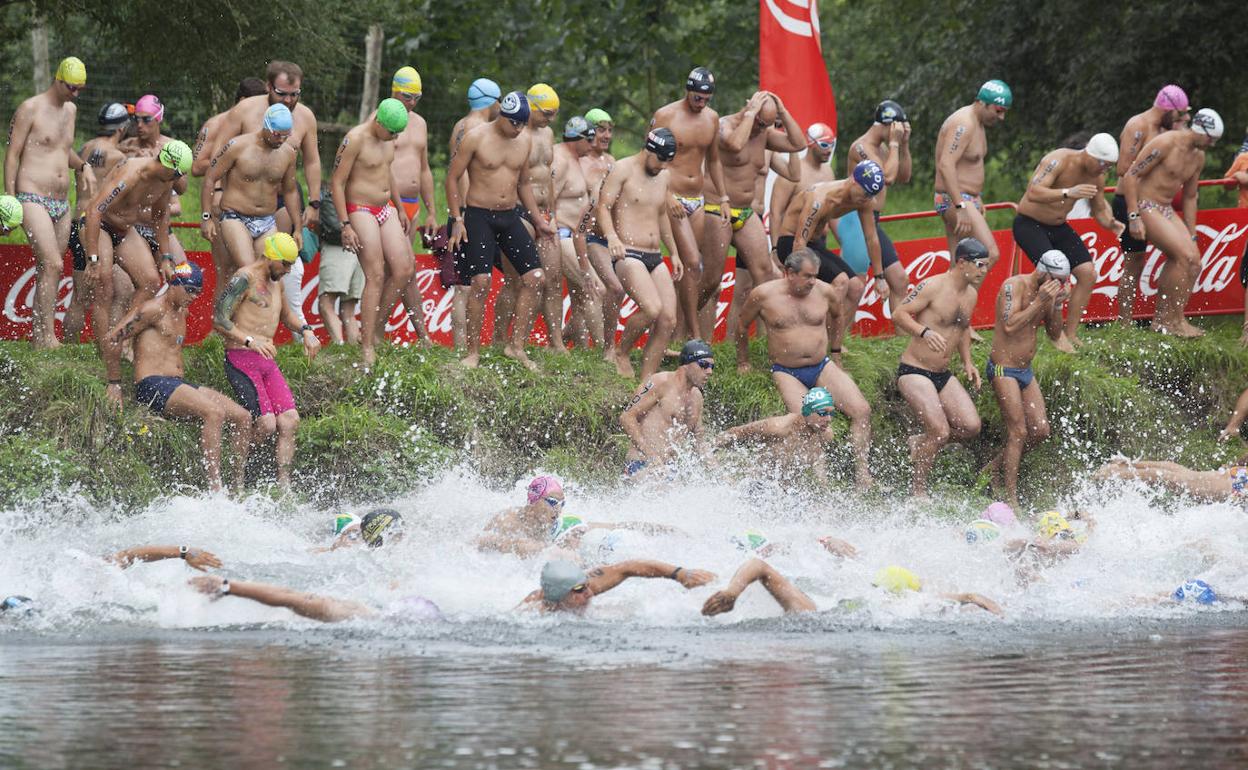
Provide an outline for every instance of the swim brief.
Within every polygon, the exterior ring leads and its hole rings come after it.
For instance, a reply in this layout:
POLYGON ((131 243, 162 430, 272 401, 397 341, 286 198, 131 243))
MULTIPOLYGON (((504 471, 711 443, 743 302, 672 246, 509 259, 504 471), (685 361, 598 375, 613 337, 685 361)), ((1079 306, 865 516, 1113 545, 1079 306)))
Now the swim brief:
POLYGON ((254 239, 259 238, 269 232, 276 229, 275 214, 263 215, 247 215, 231 210, 223 210, 220 221, 232 220, 241 222, 246 228, 249 234, 254 239))
POLYGON ((911 375, 917 375, 922 376, 930 380, 935 387, 938 393, 942 391, 952 377, 952 373, 948 370, 941 372, 935 372, 907 364, 903 362, 899 364, 897 372, 897 377, 899 381, 902 376, 911 375))
MULTIPOLYGON (((947 193, 941 192, 934 193, 934 203, 936 214, 942 214, 953 206, 952 198, 947 193)), ((963 201, 969 202, 973 203, 978 211, 982 214, 984 210, 982 199, 980 195, 974 195, 964 192, 959 194, 963 201)))
POLYGON ((608 242, 606 238, 600 235, 593 233, 588 233, 586 237, 587 244, 595 244, 604 247, 608 247, 608 242))
POLYGON ((1092 257, 1083 241, 1070 225, 1065 222, 1055 225, 1048 225, 1023 214, 1017 214, 1012 226, 1013 235, 1016 243, 1035 265, 1046 251, 1057 249, 1067 256, 1071 268, 1091 262, 1092 257))
POLYGON ((1157 211, 1163 215, 1166 219, 1173 219, 1175 214, 1173 206, 1167 203, 1160 203, 1147 199, 1140 199, 1138 203, 1138 211, 1142 214, 1148 211, 1157 211))
POLYGON ((1114 218, 1124 224, 1124 231, 1120 238, 1120 244, 1124 252, 1143 252, 1147 250, 1148 242, 1132 237, 1129 232, 1129 217, 1125 197, 1117 193, 1111 203, 1111 208, 1114 218))
POLYGON ((53 222, 59 221, 69 210, 69 199, 62 199, 40 194, 18 192, 15 197, 21 202, 38 204, 44 208, 53 222))
POLYGON ((363 204, 347 203, 347 210, 348 214, 358 212, 365 212, 373 216, 379 226, 384 225, 394 211, 393 207, 388 203, 382 206, 374 206, 363 204))
MULTIPOLYGON (((160 254, 159 243, 152 228, 136 224, 132 226, 135 230, 145 241, 154 258, 160 254)), ((100 222, 101 231, 107 234, 115 248, 121 245, 128 235, 128 229, 119 231, 102 218, 100 222)))
POLYGON ((989 356, 985 370, 986 379, 990 382, 996 377, 1008 377, 1016 380, 1020 389, 1026 389, 1034 380, 1034 370, 1029 366, 1024 368, 1008 367, 994 364, 989 356))
MULTIPOLYGON (((830 283, 838 276, 843 274, 850 278, 856 277, 856 273, 840 256, 828 250, 825 244, 817 240, 811 240, 806 245, 818 255, 820 263, 818 279, 830 283)), ((793 251, 794 236, 786 235, 779 238, 775 249, 779 260, 782 264, 793 251)))
POLYGON ((518 274, 523 275, 541 267, 535 243, 524 226, 516 208, 497 210, 468 206, 463 209, 464 225, 468 239, 456 257, 456 270, 461 280, 467 283, 476 275, 490 274, 494 266, 495 253, 500 250, 506 255, 518 274))
POLYGON ((635 475, 647 466, 647 461, 642 459, 635 459, 627 463, 625 467, 625 476, 631 476, 635 475))
POLYGON ((646 268, 648 272, 652 273, 664 263, 660 252, 653 252, 632 248, 625 248, 625 257, 635 259, 641 262, 646 268))
POLYGON ((256 418, 266 414, 280 414, 296 408, 291 392, 275 361, 266 358, 257 351, 242 349, 230 349, 225 352, 225 374, 241 404, 256 418))
POLYGON ((158 414, 163 413, 169 399, 179 386, 184 385, 197 389, 198 386, 185 382, 181 377, 171 376, 152 375, 144 378, 136 383, 135 392, 135 400, 158 414))
POLYGON ((681 204, 687 215, 691 215, 704 206, 704 195, 692 196, 685 196, 675 195, 676 200, 681 204))
POLYGON ((808 389, 816 387, 819 376, 831 360, 825 356, 821 361, 814 364, 802 367, 788 367, 774 362, 771 368, 772 373, 781 372, 790 375, 799 381, 808 389))
MULTIPOLYGON (((742 207, 740 208, 730 207, 730 219, 732 226, 734 232, 741 230, 749 219, 754 213, 753 209, 749 207, 742 207)), ((722 208, 719 204, 705 204, 704 208, 707 213, 717 215, 721 212, 722 208)))
POLYGON ((412 198, 400 197, 400 201, 409 220, 414 221, 421 208, 421 201, 419 197, 412 198))

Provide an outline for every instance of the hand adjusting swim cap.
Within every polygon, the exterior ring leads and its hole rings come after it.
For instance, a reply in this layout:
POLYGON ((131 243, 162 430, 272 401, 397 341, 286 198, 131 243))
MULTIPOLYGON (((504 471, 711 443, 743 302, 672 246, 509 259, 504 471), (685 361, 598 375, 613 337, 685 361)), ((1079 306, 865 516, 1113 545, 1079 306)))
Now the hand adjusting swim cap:
POLYGON ((609 113, 600 108, 593 108, 586 113, 584 117, 588 123, 595 126, 604 123, 609 124, 613 124, 613 120, 609 113))
POLYGON ((97 121, 101 127, 109 128, 114 130, 119 128, 129 120, 129 112, 123 104, 114 102, 105 104, 100 110, 97 117, 97 121))
POLYGON ((409 113, 406 106, 399 99, 388 98, 381 101, 378 107, 375 121, 392 134, 399 134, 403 132, 409 123, 409 113))
POLYGON ((644 148, 653 153, 660 161, 670 161, 677 155, 677 141, 670 129, 662 126, 651 130, 647 133, 644 148))
POLYGON ((1061 250, 1051 249, 1042 254, 1036 265, 1036 271, 1046 273, 1062 279, 1069 277, 1071 273, 1071 268, 1068 257, 1061 250))
POLYGON ((960 240, 955 249, 954 260, 963 260, 970 261, 989 258, 989 253, 987 247, 980 241, 973 237, 968 237, 960 240))
POLYGON ((190 148, 183 142, 179 140, 171 140, 163 146, 158 156, 159 162, 167 168, 174 170, 178 177, 189 173, 192 162, 192 154, 190 148))
POLYGON ((714 77, 710 71, 704 67, 697 67, 690 72, 686 80, 686 90, 704 94, 713 94, 715 91, 715 82, 714 77))
POLYGON ((415 68, 409 66, 405 66, 396 71, 392 79, 392 92, 421 95, 422 91, 422 82, 420 76, 415 68))
POLYGON ((853 176, 854 181, 863 188, 867 195, 873 197, 883 190, 885 186, 885 180, 883 170, 874 160, 862 160, 854 167, 853 176))
POLYGON ((285 104, 279 102, 268 107, 263 116, 263 127, 271 132, 287 132, 293 130, 293 117, 290 111, 285 104))
POLYGON ((530 88, 526 94, 531 105, 545 111, 558 111, 560 103, 558 95, 550 85, 543 83, 537 83, 530 88))
POLYGON ((146 94, 139 98, 135 105, 135 114, 141 114, 150 115, 154 121, 158 123, 163 121, 165 110, 164 106, 156 96, 152 94, 146 94))
POLYGON ((469 87, 467 91, 467 98, 470 109, 476 110, 485 108, 498 101, 501 95, 501 89, 497 83, 487 78, 477 78, 469 87))
POLYGON ((835 408, 834 399, 828 390, 822 387, 814 387, 803 397, 801 405, 801 412, 802 416, 808 416, 819 411, 832 410, 835 408))
POLYGON ((587 120, 580 116, 573 116, 565 123, 563 134, 563 139, 574 141, 582 139, 590 139, 593 135, 593 130, 587 120))
POLYGON ((1202 108, 1192 117, 1191 126, 1192 130, 1202 133, 1216 141, 1223 135, 1224 125, 1220 116, 1215 110, 1208 108, 1202 108))
POLYGON ((11 230, 15 229, 21 225, 23 220, 23 211, 21 203, 14 196, 8 195, 2 195, 0 198, 0 224, 6 229, 11 230))
POLYGON ((69 56, 63 59, 59 64, 55 74, 55 79, 64 82, 69 85, 76 86, 82 86, 86 84, 86 69, 84 63, 76 57, 69 56))
POLYGON ((680 365, 684 365, 708 358, 713 358, 714 354, 710 346, 704 341, 700 339, 694 339, 687 342, 682 346, 679 359, 680 365))
POLYGON ((293 263, 298 257, 298 247, 295 240, 290 234, 283 232, 278 232, 266 238, 264 242, 263 254, 269 260, 293 263))
POLYGON ((167 283, 171 287, 183 286, 203 290, 203 271, 199 266, 189 261, 174 266, 172 276, 167 283))
POLYGON ((530 107, 527 97, 518 91, 512 91, 500 100, 500 116, 508 120, 518 123, 527 123, 530 116, 530 107))
POLYGON ((984 83, 978 92, 977 99, 985 104, 1002 106, 1008 109, 1012 106, 1012 91, 1006 83, 998 79, 993 79, 984 83))
POLYGON ((890 100, 885 100, 878 105, 875 111, 874 121, 881 124, 888 125, 894 122, 905 122, 907 119, 905 111, 897 102, 890 100))
POLYGON ((1186 111, 1189 107, 1189 99, 1187 94, 1179 85, 1169 84, 1159 90, 1154 101, 1154 107, 1169 111, 1169 110, 1186 111))
POLYGON ((1109 163, 1117 163, 1119 156, 1119 148, 1116 140, 1109 133, 1099 133, 1092 136, 1085 148, 1085 152, 1093 158, 1099 161, 1109 163))

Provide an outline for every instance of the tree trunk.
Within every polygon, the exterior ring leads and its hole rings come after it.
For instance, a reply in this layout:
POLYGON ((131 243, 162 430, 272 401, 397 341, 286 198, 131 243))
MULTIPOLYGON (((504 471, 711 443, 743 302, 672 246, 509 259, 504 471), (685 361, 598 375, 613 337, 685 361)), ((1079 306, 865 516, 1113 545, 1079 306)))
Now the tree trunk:
POLYGON ((48 35, 46 21, 42 16, 34 15, 31 30, 32 60, 32 82, 36 93, 44 91, 51 85, 48 35))
POLYGON ((379 72, 383 41, 383 27, 378 24, 372 24, 369 28, 366 38, 366 58, 363 91, 361 98, 359 116, 359 122, 363 123, 371 112, 375 109, 378 102, 379 72))

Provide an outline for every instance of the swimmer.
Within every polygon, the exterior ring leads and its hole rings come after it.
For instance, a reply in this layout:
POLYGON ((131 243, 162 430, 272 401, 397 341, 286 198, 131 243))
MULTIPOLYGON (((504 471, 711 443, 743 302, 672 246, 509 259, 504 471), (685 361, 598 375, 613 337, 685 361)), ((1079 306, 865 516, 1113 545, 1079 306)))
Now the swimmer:
POLYGON ((562 560, 548 561, 542 568, 540 588, 527 595, 520 605, 525 608, 533 608, 543 613, 558 612, 584 613, 594 597, 604 594, 630 578, 663 578, 675 581, 688 589, 705 585, 717 579, 714 574, 703 570, 691 569, 651 560, 632 560, 601 566, 587 572, 572 562, 562 560))
MULTIPOLYGON (((763 419, 731 428, 719 435, 716 440, 718 447, 740 442, 763 442, 770 445, 768 456, 779 462, 812 472, 819 483, 826 484, 828 480, 826 465, 826 448, 834 439, 829 429, 836 410, 832 395, 822 387, 813 387, 802 399, 799 413, 792 413, 763 419)), ((859 480, 860 487, 866 486, 859 480)))
POLYGON ((432 601, 420 596, 408 596, 394 602, 385 608, 379 609, 358 602, 305 592, 271 584, 251 581, 230 580, 218 575, 205 575, 190 579, 189 583, 198 591, 215 599, 231 596, 246 599, 270 606, 289 609, 302 617, 329 623, 333 623, 356 619, 381 618, 425 622, 445 620, 442 613, 432 601))
POLYGON ((999 250, 986 219, 981 195, 983 191, 987 150, 986 128, 1001 124, 1012 105, 1012 91, 1003 81, 995 79, 982 84, 974 102, 955 111, 942 123, 936 143, 934 201, 936 211, 942 218, 946 233, 948 252, 953 255, 960 240, 972 237, 985 245, 989 270, 999 258, 999 250))
POLYGON ((520 277, 513 333, 503 353, 533 371, 537 368, 524 350, 533 323, 538 291, 545 281, 537 249, 517 210, 518 203, 528 214, 538 235, 549 239, 556 233, 541 213, 525 175, 533 140, 526 128, 531 112, 527 96, 513 91, 501 100, 499 116, 468 131, 453 157, 444 183, 452 225, 449 247, 453 252, 463 244, 456 266, 459 278, 470 282, 467 325, 467 355, 460 361, 467 369, 479 366, 482 328, 496 249, 501 249, 520 277), (467 174, 470 183, 466 195, 462 195, 457 182, 467 174))
MULTIPOLYGON (((237 457, 234 470, 234 489, 242 489, 251 428, 251 416, 246 410, 216 390, 186 382, 182 352, 189 306, 203 290, 203 275, 201 269, 192 263, 184 263, 174 268, 165 292, 140 304, 127 314, 116 327, 101 336, 109 348, 118 349, 124 340, 134 338, 134 364, 135 400, 157 414, 200 422, 204 469, 211 490, 221 490, 221 445, 224 426, 228 423, 234 429, 233 448, 237 457)), ((110 389, 121 395, 119 363, 116 372, 110 372, 110 389)), ((189 147, 186 158, 189 167, 189 147)))
POLYGON ((219 558, 209 551, 184 545, 180 546, 163 545, 133 547, 119 551, 106 557, 106 561, 125 569, 138 562, 151 562, 172 559, 181 559, 191 568, 201 571, 205 571, 210 568, 219 568, 223 566, 219 558))
POLYGON ((651 131, 666 128, 675 139, 676 153, 671 162, 670 193, 667 203, 667 213, 676 248, 687 262, 681 274, 675 276, 679 290, 680 331, 691 338, 698 336, 699 293, 703 273, 702 258, 698 245, 706 215, 704 189, 709 175, 713 196, 712 202, 720 205, 718 216, 725 221, 730 218, 731 201, 728 195, 719 154, 719 115, 708 106, 715 93, 715 78, 706 67, 697 67, 687 75, 684 98, 657 109, 650 122, 651 131))
POLYGON ((1039 578, 1041 570, 1078 553, 1097 523, 1087 512, 1076 511, 1068 518, 1056 511, 1050 511, 1041 515, 1036 523, 1034 536, 1006 540, 1003 545, 1004 551, 1011 560, 1016 562, 1015 576, 1018 583, 1025 586, 1039 578), (1076 532, 1070 521, 1080 521, 1084 526, 1083 532, 1076 532))
POLYGON ((787 255, 783 279, 770 282, 754 289, 742 310, 737 329, 737 358, 739 371, 748 370, 748 328, 756 317, 765 321, 768 329, 767 345, 773 380, 792 418, 797 418, 812 387, 827 390, 850 421, 850 432, 855 458, 857 485, 864 490, 873 483, 868 464, 871 435, 871 407, 849 375, 827 355, 828 339, 827 318, 838 296, 832 286, 818 278, 820 259, 810 248, 800 248, 787 255))
POLYGON ((673 459, 684 440, 689 439, 700 446, 703 435, 702 414, 704 399, 703 391, 715 366, 714 355, 709 345, 701 340, 691 340, 682 347, 677 370, 670 372, 658 372, 637 389, 618 419, 631 444, 626 459, 625 475, 638 479, 650 474, 673 459))
MULTIPOLYGON (((678 155, 677 139, 671 130, 659 126, 648 131, 642 150, 615 163, 604 181, 597 207, 597 221, 607 240, 615 271, 628 295, 638 306, 626 324, 614 360, 618 375, 631 379, 635 376, 629 353, 643 332, 649 335, 643 351, 640 379, 646 381, 658 371, 668 342, 675 331, 678 299, 673 279, 679 282, 684 273, 682 253, 672 229, 672 218, 665 213, 672 199, 669 167, 678 155), (672 265, 670 273, 659 249, 666 244, 672 265)), ((691 296, 688 301, 696 304, 696 296, 691 296)), ((696 295, 696 282, 691 292, 696 295)))
POLYGON ((275 459, 279 487, 288 488, 295 450, 295 437, 300 420, 290 389, 276 362, 275 336, 279 321, 285 324, 295 339, 300 339, 306 356, 310 361, 320 351, 320 343, 311 326, 294 315, 285 299, 282 279, 298 256, 298 247, 292 237, 281 231, 266 238, 263 248, 264 259, 236 270, 214 307, 213 328, 223 339, 225 348, 224 375, 253 420, 252 443, 257 446, 276 433, 275 459))
POLYGON ((1154 484, 1210 502, 1225 501, 1242 502, 1248 493, 1248 465, 1244 464, 1246 456, 1233 465, 1215 470, 1203 471, 1192 469, 1171 461, 1130 460, 1122 458, 1112 460, 1101 467, 1092 477, 1097 480, 1128 479, 1154 484))
POLYGON ((1198 207, 1199 178, 1205 164, 1206 153, 1223 135, 1223 121, 1216 111, 1205 107, 1197 112, 1188 128, 1162 133, 1151 140, 1140 150, 1140 157, 1120 184, 1128 213, 1128 230, 1133 238, 1149 240, 1167 256, 1157 280, 1158 296, 1153 331, 1188 338, 1203 336, 1205 332, 1186 320, 1184 312, 1201 269, 1201 254, 1197 246, 1196 220, 1198 207), (1181 221, 1176 221, 1171 203, 1181 191, 1183 200, 1181 221))
MULTIPOLYGON (((36 348, 55 348, 60 346, 55 333, 55 314, 59 284, 63 269, 63 256, 68 246, 71 222, 68 197, 69 181, 67 171, 72 169, 82 178, 88 197, 95 192, 96 178, 93 169, 73 151, 77 107, 74 103, 86 85, 86 67, 80 59, 71 56, 61 60, 49 89, 24 100, 13 114, 4 163, 4 192, 17 198, 23 209, 22 226, 35 257, 36 281, 32 311, 31 343, 36 348)), ((111 285, 112 272, 110 263, 107 276, 111 285)), ((108 319, 107 311, 96 318, 108 319)))
POLYGON ((832 164, 837 141, 835 131, 825 123, 813 123, 806 131, 806 152, 798 161, 798 180, 794 182, 782 176, 777 177, 773 186, 768 208, 771 213, 770 237, 773 249, 780 236, 780 229, 777 223, 783 216, 793 196, 823 182, 836 181, 836 176, 832 164))
POLYGON ((976 238, 965 238, 958 243, 948 272, 928 279, 917 285, 894 312, 893 322, 899 332, 912 337, 901 357, 897 373, 897 387, 922 424, 923 432, 909 437, 910 458, 914 466, 912 493, 917 496, 927 496, 927 479, 937 454, 950 440, 961 441, 977 436, 981 428, 981 421, 973 401, 962 384, 948 368, 955 350, 959 355, 969 384, 978 391, 981 384, 980 375, 971 358, 970 322, 977 298, 977 290, 988 271, 991 261, 990 251, 976 238))
MULTIPOLYGON (((554 210, 556 201, 553 186, 554 133, 551 125, 558 115, 560 100, 554 89, 546 83, 536 83, 526 93, 530 108, 526 132, 530 136, 531 142, 526 171, 522 176, 531 187, 538 212, 555 231, 554 210)), ((562 334, 564 322, 563 303, 563 267, 559 241, 551 235, 539 236, 533 223, 528 221, 529 211, 519 210, 525 228, 534 239, 543 272, 539 309, 546 325, 548 341, 547 348, 549 353, 560 355, 567 353, 562 334)), ((502 339, 511 316, 509 303, 496 305, 496 339, 502 339)))
POLYGON ((1062 251, 1054 249, 1044 253, 1038 258, 1033 272, 1008 278, 1003 284, 996 299, 994 335, 985 373, 1001 410, 1006 430, 1006 445, 985 467, 996 489, 1004 487, 1006 503, 1019 508, 1017 489, 1019 466, 1023 454, 1049 438, 1050 432, 1044 398, 1032 367, 1037 346, 1036 331, 1043 327, 1055 345, 1062 337, 1062 304, 1068 293, 1071 265, 1062 251))
POLYGON ((1088 200, 1095 221, 1118 236, 1122 233, 1123 225, 1115 220, 1104 195, 1105 175, 1118 159, 1118 145, 1108 133, 1093 135, 1083 150, 1057 149, 1047 154, 1037 167, 1017 210, 1012 229, 1016 243, 1038 269, 1042 256, 1053 249, 1061 252, 1069 263, 1075 283, 1063 332, 1053 345, 1064 352, 1073 353, 1082 343, 1077 334, 1082 317, 1096 282, 1096 268, 1086 244, 1066 221, 1077 201, 1088 200))
POLYGON ((875 273, 872 265, 876 291, 882 299, 888 299, 891 307, 896 307, 906 295, 908 287, 908 277, 891 240, 881 227, 879 221, 885 206, 888 188, 896 184, 907 184, 911 180, 912 162, 909 143, 911 128, 904 109, 896 101, 884 100, 876 107, 873 125, 850 146, 850 161, 857 162, 871 160, 883 168, 886 186, 872 201, 874 224, 877 239, 880 244, 882 273, 875 273))
POLYGON ((357 520, 353 518, 339 530, 334 541, 328 548, 317 549, 321 552, 335 550, 346 547, 353 547, 362 542, 370 548, 379 548, 388 543, 392 544, 402 539, 404 532, 404 526, 401 514, 396 510, 389 508, 377 508, 371 510, 357 520))
MULTIPOLYGON (((1135 163, 1143 147, 1163 132, 1182 128, 1190 121, 1189 99, 1183 88, 1170 83, 1159 90, 1151 107, 1129 119, 1124 127, 1119 140, 1120 151, 1116 166, 1120 182, 1112 206, 1114 217, 1125 229, 1129 224, 1130 218, 1122 183, 1135 163)), ((1144 258, 1148 243, 1124 229, 1120 236, 1120 243, 1123 255, 1123 273, 1119 281, 1117 297, 1120 323, 1130 325, 1133 321, 1134 298, 1144 266, 1144 258)))
POLYGON ((585 119, 594 130, 594 137, 589 146, 589 152, 579 159, 586 180, 590 202, 589 218, 586 228, 587 254, 604 292, 602 299, 604 332, 605 338, 603 348, 604 360, 614 361, 616 337, 621 305, 626 295, 625 291, 613 267, 607 242, 597 221, 597 204, 604 179, 615 163, 615 159, 610 153, 614 124, 611 115, 601 108, 594 108, 585 113, 585 119))
POLYGON ((333 204, 342 226, 342 246, 357 255, 365 277, 361 305, 361 358, 366 367, 375 364, 377 341, 383 340, 392 311, 415 271, 409 232, 411 224, 393 181, 392 168, 396 139, 404 133, 409 121, 409 110, 399 99, 389 98, 381 102, 373 116, 349 131, 340 144, 331 178, 333 204))
POLYGON ((552 160, 554 213, 558 234, 557 245, 560 253, 562 275, 566 277, 571 311, 568 331, 577 347, 586 348, 593 342, 601 346, 606 343, 601 304, 602 285, 593 272, 588 256, 585 229, 591 203, 587 182, 579 159, 587 154, 596 132, 583 117, 574 116, 565 123, 562 142, 554 147, 552 160))
MULTIPOLYGON (((399 69, 392 78, 392 97, 402 102, 408 111, 408 124, 394 142, 394 158, 391 168, 400 201, 409 221, 408 241, 414 245, 418 233, 431 242, 437 233, 438 226, 434 209, 434 181, 428 158, 428 133, 426 120, 415 110, 424 92, 420 74, 412 67, 406 66, 399 69), (417 218, 423 208, 424 212, 423 223, 417 225, 417 218)), ((423 344, 431 344, 424 316, 424 301, 418 272, 414 270, 412 276, 403 288, 401 293, 409 325, 423 344)))

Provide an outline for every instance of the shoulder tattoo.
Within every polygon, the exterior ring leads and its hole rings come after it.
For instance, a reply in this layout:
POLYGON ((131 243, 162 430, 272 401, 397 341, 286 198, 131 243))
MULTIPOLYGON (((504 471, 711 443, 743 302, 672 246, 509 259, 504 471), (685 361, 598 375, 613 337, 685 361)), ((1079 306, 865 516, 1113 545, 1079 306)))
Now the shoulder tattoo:
POLYGON ((1053 159, 1040 171, 1036 175, 1032 180, 1032 184, 1038 184, 1050 175, 1058 165, 1058 161, 1053 159))
POLYGON ((625 411, 629 411, 634 406, 653 388, 653 380, 649 380, 645 385, 630 401, 628 405, 626 406, 625 411))
POLYGON ((960 144, 961 139, 966 131, 966 127, 963 125, 959 125, 955 131, 953 138, 950 145, 950 153, 956 152, 960 144))

